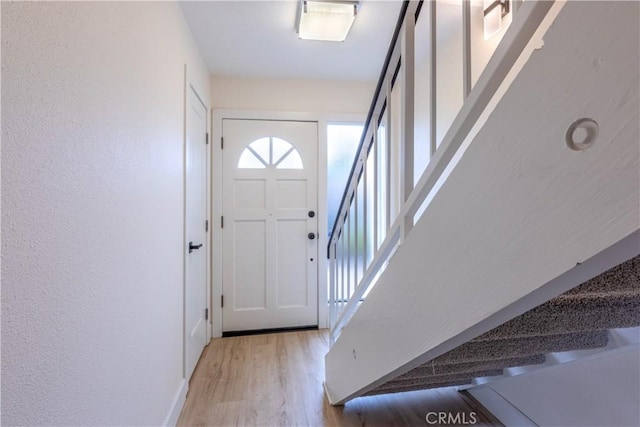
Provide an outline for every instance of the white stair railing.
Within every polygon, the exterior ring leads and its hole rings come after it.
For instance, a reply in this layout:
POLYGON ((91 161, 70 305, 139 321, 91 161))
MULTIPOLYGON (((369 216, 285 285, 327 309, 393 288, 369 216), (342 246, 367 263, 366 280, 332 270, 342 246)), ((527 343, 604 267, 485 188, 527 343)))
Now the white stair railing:
POLYGON ((426 208, 458 151, 551 7, 553 1, 528 2, 525 8, 521 1, 496 2, 486 5, 482 0, 434 1, 404 2, 365 125, 359 147, 328 244, 330 289, 329 294, 331 339, 333 343, 372 287, 426 208), (500 12, 502 29, 485 39, 485 26, 491 10, 500 12))

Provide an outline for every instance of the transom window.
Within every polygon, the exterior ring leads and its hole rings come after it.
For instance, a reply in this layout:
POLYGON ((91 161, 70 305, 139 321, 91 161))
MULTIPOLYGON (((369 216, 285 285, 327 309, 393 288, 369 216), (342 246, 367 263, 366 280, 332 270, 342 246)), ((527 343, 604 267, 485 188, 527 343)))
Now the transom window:
POLYGON ((303 163, 300 155, 296 149, 288 142, 278 137, 263 137, 252 142, 243 150, 238 163, 238 169, 261 169, 270 166, 274 166, 278 169, 303 169, 303 163))

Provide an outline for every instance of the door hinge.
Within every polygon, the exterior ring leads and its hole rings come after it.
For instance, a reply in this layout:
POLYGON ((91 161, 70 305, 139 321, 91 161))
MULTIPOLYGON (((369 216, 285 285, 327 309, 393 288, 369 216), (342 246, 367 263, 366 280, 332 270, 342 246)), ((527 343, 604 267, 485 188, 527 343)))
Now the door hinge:
POLYGON ((224 218, 225 217, 221 216, 221 228, 225 227, 224 226, 224 218))
POLYGON ((207 220, 205 220, 205 232, 208 232, 209 230, 209 221, 207 220))
POLYGON ((208 320, 209 316, 209 311, 207 307, 205 310, 205 320, 208 320))
POLYGON ((209 134, 207 131, 206 136, 206 143, 208 146, 209 142, 209 134))
POLYGON ((221 295, 221 306, 223 309, 224 305, 224 295, 221 295))
POLYGON ((224 147, 224 140, 222 136, 221 138, 221 149, 225 148, 224 147))

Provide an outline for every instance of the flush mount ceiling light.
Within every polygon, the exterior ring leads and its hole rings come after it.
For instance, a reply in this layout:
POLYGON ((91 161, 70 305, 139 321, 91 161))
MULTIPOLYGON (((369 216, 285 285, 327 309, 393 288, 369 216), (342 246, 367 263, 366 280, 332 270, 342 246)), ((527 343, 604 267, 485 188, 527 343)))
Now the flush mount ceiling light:
POLYGON ((342 1, 338 0, 328 1, 316 0, 318 1, 305 0, 301 0, 297 22, 297 30, 299 38, 309 40, 336 41, 344 41, 346 38, 355 19, 359 2, 357 1, 342 1))
POLYGON ((509 8, 510 0, 484 0, 484 39, 487 40, 502 29, 502 20, 509 12, 509 8))

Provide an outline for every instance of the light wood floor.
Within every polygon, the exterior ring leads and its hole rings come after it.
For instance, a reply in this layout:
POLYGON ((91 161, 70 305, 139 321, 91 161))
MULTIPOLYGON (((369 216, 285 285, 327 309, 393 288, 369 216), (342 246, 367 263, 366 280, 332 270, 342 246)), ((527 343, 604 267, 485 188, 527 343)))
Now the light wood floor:
POLYGON ((478 421, 475 425, 496 425, 495 421, 482 415, 472 402, 452 388, 358 398, 341 407, 331 407, 325 399, 323 389, 324 357, 329 347, 327 330, 320 330, 214 339, 205 350, 191 380, 187 399, 178 421, 179 426, 383 426, 426 426, 425 417, 428 412, 448 411, 452 413, 465 412, 467 421, 471 419, 471 412, 475 412, 478 421))

